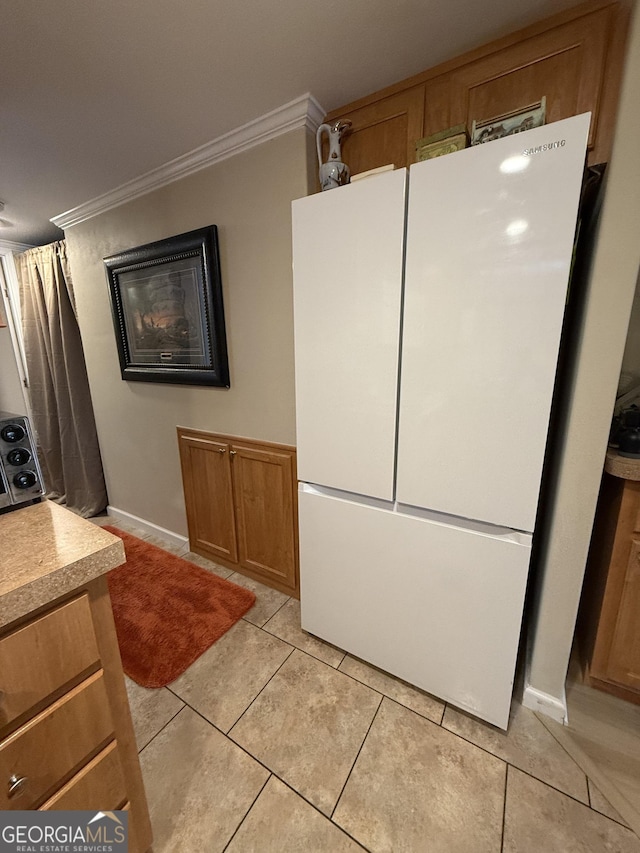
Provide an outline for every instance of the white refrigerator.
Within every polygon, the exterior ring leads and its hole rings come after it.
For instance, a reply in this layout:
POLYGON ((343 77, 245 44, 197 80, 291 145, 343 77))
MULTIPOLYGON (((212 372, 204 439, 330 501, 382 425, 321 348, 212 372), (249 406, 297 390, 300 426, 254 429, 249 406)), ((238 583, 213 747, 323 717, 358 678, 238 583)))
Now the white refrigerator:
POLYGON ((586 114, 370 178, 293 202, 293 250, 301 601, 303 628, 360 658, 503 729, 507 727, 581 188, 590 116, 586 114))

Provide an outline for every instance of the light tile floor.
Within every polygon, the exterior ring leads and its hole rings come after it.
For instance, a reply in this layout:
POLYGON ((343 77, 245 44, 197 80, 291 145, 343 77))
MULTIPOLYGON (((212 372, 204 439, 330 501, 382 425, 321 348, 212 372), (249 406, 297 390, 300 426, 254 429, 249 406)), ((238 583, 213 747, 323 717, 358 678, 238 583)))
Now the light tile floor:
MULTIPOLYGON (((257 592, 254 608, 171 685, 150 691, 126 680, 154 831, 154 853, 193 851, 241 853, 350 853, 357 850, 404 853, 640 853, 640 842, 564 748, 533 713, 514 702, 509 732, 503 733, 379 671, 300 630, 299 602, 181 549, 166 548, 257 592)), ((128 529, 125 524, 104 518, 98 521, 128 529)))

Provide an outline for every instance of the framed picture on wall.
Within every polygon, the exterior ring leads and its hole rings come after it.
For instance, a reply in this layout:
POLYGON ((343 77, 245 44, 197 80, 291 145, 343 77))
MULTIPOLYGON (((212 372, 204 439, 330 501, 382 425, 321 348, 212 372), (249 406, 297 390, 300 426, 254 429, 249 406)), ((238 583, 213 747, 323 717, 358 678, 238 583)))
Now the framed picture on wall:
POLYGON ((104 259, 107 276, 122 378, 126 380, 229 387, 229 376, 217 231, 216 225, 207 227, 134 248, 104 259))

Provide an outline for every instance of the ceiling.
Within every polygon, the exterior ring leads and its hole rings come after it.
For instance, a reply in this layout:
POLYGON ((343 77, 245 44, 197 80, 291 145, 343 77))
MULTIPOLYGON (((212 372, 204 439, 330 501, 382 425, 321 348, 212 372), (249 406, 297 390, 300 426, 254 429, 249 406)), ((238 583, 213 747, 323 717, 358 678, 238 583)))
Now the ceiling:
POLYGON ((1 0, 5 9, 0 30, 0 198, 6 205, 0 213, 0 240, 39 245, 63 237, 48 219, 97 197, 308 92, 328 111, 389 85, 500 36, 575 4, 574 0, 444 0, 168 0, 1 0))

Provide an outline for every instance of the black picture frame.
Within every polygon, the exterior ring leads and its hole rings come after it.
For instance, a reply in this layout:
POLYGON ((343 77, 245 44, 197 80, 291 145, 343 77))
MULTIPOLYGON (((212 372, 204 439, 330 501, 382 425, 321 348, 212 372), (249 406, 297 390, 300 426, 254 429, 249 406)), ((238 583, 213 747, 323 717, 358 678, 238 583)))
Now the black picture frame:
POLYGON ((122 380, 230 387, 217 228, 212 225, 124 251, 104 259, 108 283, 122 380))

